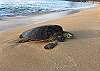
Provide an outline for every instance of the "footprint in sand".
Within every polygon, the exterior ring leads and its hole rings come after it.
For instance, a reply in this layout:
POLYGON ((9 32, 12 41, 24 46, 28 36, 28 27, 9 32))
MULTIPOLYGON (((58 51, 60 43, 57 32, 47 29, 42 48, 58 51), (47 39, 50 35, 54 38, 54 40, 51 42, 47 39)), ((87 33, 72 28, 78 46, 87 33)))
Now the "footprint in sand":
POLYGON ((60 56, 59 54, 59 56, 55 56, 51 55, 50 58, 50 62, 55 64, 52 65, 54 65, 52 69, 54 69, 54 71, 79 71, 78 67, 79 69, 78 65, 79 66, 75 61, 76 60, 72 59, 74 58, 68 55, 64 55, 60 56))

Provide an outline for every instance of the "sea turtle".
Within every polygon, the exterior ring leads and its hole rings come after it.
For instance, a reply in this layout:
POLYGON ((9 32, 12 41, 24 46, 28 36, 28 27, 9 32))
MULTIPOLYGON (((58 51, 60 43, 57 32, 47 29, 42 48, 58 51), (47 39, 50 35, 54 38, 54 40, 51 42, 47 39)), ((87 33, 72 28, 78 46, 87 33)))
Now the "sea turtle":
POLYGON ((33 28, 24 32, 21 34, 20 33, 19 40, 15 43, 22 43, 30 41, 46 41, 51 42, 43 47, 46 49, 51 49, 55 47, 58 43, 59 40, 59 42, 63 42, 66 40, 64 39, 69 39, 73 38, 73 34, 69 32, 63 31, 63 28, 61 26, 57 25, 45 25, 43 26, 38 27, 34 28, 33 28))

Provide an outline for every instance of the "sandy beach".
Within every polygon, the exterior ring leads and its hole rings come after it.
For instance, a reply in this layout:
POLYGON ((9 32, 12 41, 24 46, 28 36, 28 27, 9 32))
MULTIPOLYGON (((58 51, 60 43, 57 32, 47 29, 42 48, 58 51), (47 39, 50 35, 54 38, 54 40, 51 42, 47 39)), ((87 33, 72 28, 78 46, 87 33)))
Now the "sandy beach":
POLYGON ((40 24, 34 24, 34 22, 23 26, 16 27, 15 29, 11 29, 6 31, 0 32, 0 71, 100 71, 100 7, 98 4, 98 7, 81 11, 77 13, 73 14, 60 18, 44 22, 40 24), (12 45, 15 44, 14 41, 15 40, 16 40, 20 34, 21 33, 26 30, 37 26, 44 25, 46 24, 56 24, 60 25, 65 29, 63 30, 68 31, 74 34, 75 36, 75 38, 70 40, 68 40, 65 42, 59 42, 59 43, 54 49, 50 50, 45 50, 43 47, 43 46, 48 43, 44 42, 35 42, 33 41, 16 45, 12 45))

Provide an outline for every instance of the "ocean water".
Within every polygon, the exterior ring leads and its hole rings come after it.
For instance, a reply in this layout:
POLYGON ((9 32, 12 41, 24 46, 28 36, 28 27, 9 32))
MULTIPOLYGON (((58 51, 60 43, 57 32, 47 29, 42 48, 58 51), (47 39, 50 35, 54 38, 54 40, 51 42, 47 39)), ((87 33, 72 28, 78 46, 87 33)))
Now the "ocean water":
POLYGON ((23 1, 25 0, 20 1, 16 1, 16 0, 15 1, 14 3, 13 0, 10 0, 2 2, 0 4, 0 18, 5 17, 20 16, 25 16, 38 14, 52 12, 66 11, 71 10, 77 10, 87 8, 95 7, 97 5, 92 3, 86 2, 79 2, 65 1, 50 0, 49 1, 47 0, 36 0, 32 1, 34 0, 30 1, 25 1, 27 0, 23 1))

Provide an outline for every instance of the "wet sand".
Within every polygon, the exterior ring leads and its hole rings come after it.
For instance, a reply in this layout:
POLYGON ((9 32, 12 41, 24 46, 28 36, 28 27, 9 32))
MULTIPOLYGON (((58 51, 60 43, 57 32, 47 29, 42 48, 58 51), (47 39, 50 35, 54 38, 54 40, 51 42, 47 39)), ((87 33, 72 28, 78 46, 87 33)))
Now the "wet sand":
POLYGON ((93 9, 91 9, 85 10, 78 13, 63 17, 63 18, 52 20, 39 24, 30 23, 30 25, 22 26, 19 27, 15 29, 13 29, 3 32, 0 33, 0 71, 100 71, 100 12, 100 6, 97 7, 93 9), (66 31, 72 32, 75 36, 75 38, 62 43, 59 43, 58 46, 51 50, 46 50, 42 47, 46 44, 48 43, 44 42, 28 42, 26 43, 13 45, 15 40, 17 39, 19 34, 24 31, 33 27, 40 26, 40 25, 44 25, 46 24, 58 24, 65 28, 63 29, 66 31))
POLYGON ((35 22, 32 24, 40 24, 45 22, 49 20, 52 20, 60 18, 65 16, 68 15, 75 13, 77 13, 81 10, 69 10, 67 11, 55 12, 47 13, 49 14, 44 14, 29 16, 19 16, 7 18, 2 18, 2 20, 0 20, 0 31, 4 31, 15 28, 21 26, 25 25, 23 26, 28 25, 29 25, 29 23, 35 22))

